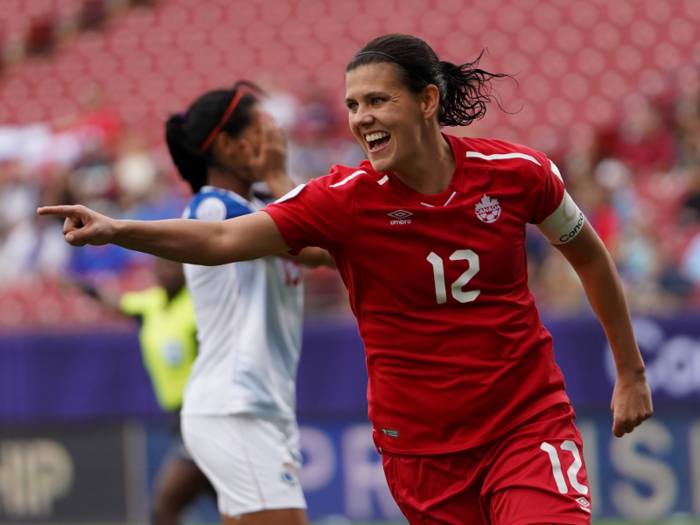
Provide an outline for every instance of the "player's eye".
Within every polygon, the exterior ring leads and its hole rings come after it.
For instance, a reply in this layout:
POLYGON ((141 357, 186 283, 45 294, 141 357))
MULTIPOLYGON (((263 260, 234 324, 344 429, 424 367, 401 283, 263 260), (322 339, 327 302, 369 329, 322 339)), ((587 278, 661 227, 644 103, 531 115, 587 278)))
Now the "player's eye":
POLYGON ((358 104, 355 102, 350 102, 346 104, 348 109, 351 111, 356 111, 358 107, 358 104))
POLYGON ((381 104, 384 100, 384 99, 379 97, 375 97, 371 99, 371 103, 372 105, 376 105, 381 104))

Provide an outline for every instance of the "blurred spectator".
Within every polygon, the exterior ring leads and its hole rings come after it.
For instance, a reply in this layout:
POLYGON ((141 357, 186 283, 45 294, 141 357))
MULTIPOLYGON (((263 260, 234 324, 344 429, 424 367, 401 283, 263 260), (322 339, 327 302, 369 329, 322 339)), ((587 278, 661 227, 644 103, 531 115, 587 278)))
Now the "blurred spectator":
POLYGON ((317 86, 310 83, 302 90, 304 97, 297 112, 297 118, 291 133, 289 148, 289 168, 292 177, 299 182, 306 182, 311 179, 328 173, 332 165, 339 164, 355 166, 365 158, 364 152, 352 137, 344 138, 338 136, 338 128, 347 126, 345 122, 338 123, 331 109, 332 105, 325 93, 317 86))
MULTIPOLYGON (((568 189, 608 248, 619 268, 631 310, 640 313, 667 313, 692 303, 700 290, 700 161, 700 127, 698 99, 685 95, 673 104, 632 98, 628 115, 616 128, 602 128, 590 144, 575 144, 562 166, 568 189)), ((582 308, 581 286, 557 264, 558 260, 549 246, 528 239, 528 255, 533 293, 538 296, 538 304, 544 311, 569 312, 582 308)))
POLYGON ((628 116, 621 125, 615 146, 614 155, 625 163, 635 175, 659 172, 665 172, 671 169, 675 163, 675 148, 673 134, 664 124, 658 109, 645 100, 640 100, 633 104, 633 108, 628 116))
POLYGON ((691 164, 688 168, 687 194, 683 203, 682 216, 682 222, 688 224, 700 224, 700 163, 695 164, 691 164))
POLYGON ((107 12, 105 4, 105 0, 84 0, 84 2, 78 18, 78 27, 83 30, 99 30, 103 29, 107 16, 107 12))
POLYGON ((52 52, 55 45, 55 24, 53 16, 45 16, 31 21, 27 37, 27 40, 25 48, 28 55, 47 55, 52 52))

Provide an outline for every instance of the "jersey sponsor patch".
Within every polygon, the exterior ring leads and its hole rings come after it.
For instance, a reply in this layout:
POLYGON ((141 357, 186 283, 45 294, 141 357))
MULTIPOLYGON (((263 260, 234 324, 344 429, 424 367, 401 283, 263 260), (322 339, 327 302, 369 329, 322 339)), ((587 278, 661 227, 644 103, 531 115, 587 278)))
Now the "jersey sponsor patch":
POLYGON ((282 481, 288 484, 293 486, 297 484, 298 480, 297 470, 293 464, 289 463, 283 463, 282 468, 282 472, 281 477, 282 481))
POLYGON ((493 223, 501 216, 501 207, 497 199, 492 199, 488 196, 484 194, 481 201, 476 204, 475 211, 478 218, 485 223, 493 223))
POLYGON ((397 438, 399 437, 399 431, 394 429, 391 429, 381 428, 382 433, 390 437, 397 438))
POLYGON ((184 213, 182 218, 210 221, 220 221, 241 216, 252 212, 251 203, 231 191, 211 186, 205 186, 198 193, 194 195, 184 213))
POLYGON ((225 203, 217 197, 208 197, 201 201, 197 207, 194 215, 196 219, 206 221, 220 221, 226 219, 227 212, 225 203))

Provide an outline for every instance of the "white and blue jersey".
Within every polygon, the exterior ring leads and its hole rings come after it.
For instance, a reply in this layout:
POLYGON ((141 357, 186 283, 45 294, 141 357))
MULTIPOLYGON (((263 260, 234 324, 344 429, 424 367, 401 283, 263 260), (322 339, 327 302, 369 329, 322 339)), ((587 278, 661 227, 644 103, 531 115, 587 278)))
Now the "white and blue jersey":
MULTIPOLYGON (((300 265, 277 256, 259 259, 211 267, 195 265, 184 265, 187 284, 194 306, 198 333, 199 351, 185 390, 182 415, 211 415, 248 414, 292 420, 295 416, 295 380, 301 348, 303 293, 300 265)), ((206 185, 194 196, 183 214, 183 218, 213 221, 229 219, 257 211, 267 204, 256 198, 249 201, 232 192, 206 185)))

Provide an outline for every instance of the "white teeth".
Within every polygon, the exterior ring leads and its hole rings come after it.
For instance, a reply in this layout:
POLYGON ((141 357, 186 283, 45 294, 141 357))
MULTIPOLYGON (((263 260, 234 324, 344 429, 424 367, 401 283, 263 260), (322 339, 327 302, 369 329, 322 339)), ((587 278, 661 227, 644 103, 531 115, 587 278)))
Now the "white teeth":
POLYGON ((365 135, 365 140, 368 142, 378 140, 385 137, 389 137, 390 136, 388 133, 384 132, 377 132, 367 135, 365 135))

